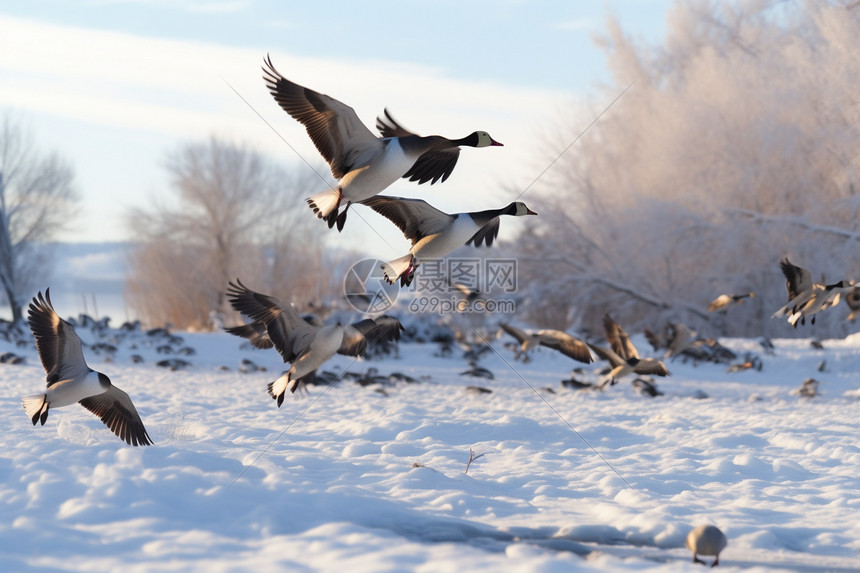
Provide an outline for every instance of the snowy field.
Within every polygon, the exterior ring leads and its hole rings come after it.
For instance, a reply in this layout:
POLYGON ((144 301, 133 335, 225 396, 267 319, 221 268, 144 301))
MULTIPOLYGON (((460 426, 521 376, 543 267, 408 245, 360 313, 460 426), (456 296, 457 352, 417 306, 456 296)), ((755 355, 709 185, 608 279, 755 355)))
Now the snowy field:
MULTIPOLYGON (((156 366, 156 361, 176 356, 156 352, 157 343, 139 332, 122 340, 112 360, 86 349, 90 366, 105 373, 132 397, 156 445, 136 448, 125 445, 81 406, 52 411, 45 426, 33 427, 22 410, 20 397, 42 391, 45 377, 32 342, 23 347, 0 340, 0 354, 10 351, 25 357, 24 365, 0 364, 2 433, 0 437, 0 571, 369 571, 701 571, 683 546, 686 533, 698 523, 719 525, 730 541, 720 560, 722 569, 856 571, 860 565, 860 392, 860 335, 812 349, 808 340, 777 340, 774 355, 766 355, 756 340, 722 340, 738 354, 748 351, 761 356, 763 369, 728 373, 726 364, 668 362, 674 376, 656 382, 665 395, 654 398, 638 395, 629 379, 604 391, 570 389, 559 384, 580 364, 542 347, 526 365, 515 360, 500 338, 478 363, 495 374, 494 380, 460 375, 471 367, 456 344, 450 356, 439 356, 439 344, 402 343, 396 356, 355 362, 339 355, 326 366, 334 372, 404 374, 416 380, 362 385, 346 378, 330 387, 313 386, 278 409, 264 388, 283 369, 276 351, 241 350, 241 340, 226 334, 176 333, 183 339, 166 343, 171 349, 194 348, 189 367, 174 371, 156 366), (809 376, 821 380, 821 395, 807 399, 791 393, 809 376), (243 357, 268 371, 239 372, 243 357), (491 393, 467 391, 469 385, 486 387, 491 393), (465 472, 471 449, 478 457, 465 472)), ((98 342, 91 332, 78 328, 84 342, 98 342)), ((639 349, 651 349, 640 336, 633 337, 639 349)))

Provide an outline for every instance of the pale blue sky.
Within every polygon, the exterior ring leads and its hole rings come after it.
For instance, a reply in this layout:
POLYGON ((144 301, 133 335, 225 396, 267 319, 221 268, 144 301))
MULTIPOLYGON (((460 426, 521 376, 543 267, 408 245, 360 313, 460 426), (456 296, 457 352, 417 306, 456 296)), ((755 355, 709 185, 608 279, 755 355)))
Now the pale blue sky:
MULTIPOLYGON (((122 216, 129 206, 145 205, 168 186, 162 163, 166 154, 187 141, 218 134, 248 143, 301 170, 294 154, 224 83, 229 81, 307 160, 322 163, 301 126, 281 111, 264 88, 259 66, 268 51, 279 70, 292 79, 352 105, 369 126, 387 105, 405 125, 421 133, 433 132, 458 137, 480 128, 489 132, 506 147, 465 151, 451 180, 432 189, 400 181, 389 194, 419 196, 450 212, 505 205, 511 198, 496 190, 504 184, 525 185, 543 168, 537 148, 541 135, 555 128, 562 111, 590 98, 593 105, 612 98, 594 87, 610 79, 603 53, 593 44, 592 35, 602 33, 608 12, 615 14, 629 33, 654 42, 663 36, 669 0, 544 1, 540 0, 398 2, 280 2, 261 0, 234 0, 183 2, 164 0, 33 0, 0 6, 0 110, 10 110, 30 128, 41 148, 58 151, 74 165, 85 212, 64 240, 107 241, 126 239, 122 216)), ((386 257, 401 253, 406 240, 373 255, 386 257)), ((355 244, 355 235, 331 239, 355 244)), ((583 128, 592 118, 582 117, 583 128)))

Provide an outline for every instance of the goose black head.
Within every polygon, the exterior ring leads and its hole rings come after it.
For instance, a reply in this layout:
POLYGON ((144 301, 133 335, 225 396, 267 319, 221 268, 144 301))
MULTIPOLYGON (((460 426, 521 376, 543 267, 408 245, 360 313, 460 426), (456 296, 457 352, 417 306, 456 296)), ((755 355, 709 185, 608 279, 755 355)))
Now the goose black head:
POLYGON ((503 146, 503 144, 494 140, 486 131, 476 131, 459 141, 461 145, 469 146, 477 148, 491 146, 503 146))
POLYGON ((537 215, 537 213, 528 208, 523 202, 519 201, 512 203, 505 208, 503 214, 515 216, 537 215))

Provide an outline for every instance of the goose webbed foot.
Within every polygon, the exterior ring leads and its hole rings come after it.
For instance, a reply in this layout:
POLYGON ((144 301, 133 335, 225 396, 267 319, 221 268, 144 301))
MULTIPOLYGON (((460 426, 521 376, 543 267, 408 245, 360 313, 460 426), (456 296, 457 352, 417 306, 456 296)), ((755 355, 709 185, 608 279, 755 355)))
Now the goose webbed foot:
POLYGON ((337 227, 338 232, 341 232, 345 224, 346 219, 348 210, 351 203, 347 203, 343 211, 336 217, 336 221, 337 227))

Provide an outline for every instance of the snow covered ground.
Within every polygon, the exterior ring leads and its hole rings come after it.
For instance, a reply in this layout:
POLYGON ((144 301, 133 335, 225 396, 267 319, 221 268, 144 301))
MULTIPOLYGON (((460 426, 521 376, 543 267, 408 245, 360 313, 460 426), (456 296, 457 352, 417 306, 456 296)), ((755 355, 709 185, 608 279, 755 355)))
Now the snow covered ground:
MULTIPOLYGON (((711 522, 725 531, 730 543, 721 556, 721 568, 854 571, 860 567, 860 441, 860 335, 812 349, 808 340, 778 340, 774 356, 765 355, 756 340, 723 340, 734 351, 760 354, 764 368, 727 374, 726 364, 670 362, 673 376, 656 382, 665 395, 653 399, 636 393, 629 380, 602 391, 569 389, 559 384, 579 364, 546 348, 536 350, 530 363, 519 363, 499 339, 478 363, 496 375, 493 380, 460 375, 471 367, 457 345, 450 356, 439 356, 438 344, 401 343, 397 356, 355 362, 339 355, 327 365, 335 372, 406 374, 417 381, 362 385, 347 379, 328 387, 315 386, 278 409, 264 387, 282 371, 276 352, 240 349, 242 341, 226 334, 178 334, 170 348, 193 347, 189 368, 171 371, 154 363, 176 355, 158 354, 156 343, 139 333, 123 340, 111 361, 87 349, 89 364, 131 395, 156 446, 136 448, 125 445, 82 407, 53 410, 45 426, 33 427, 22 410, 20 396, 40 392, 45 378, 32 342, 23 347, 0 340, 0 351, 24 355, 25 364, 0 364, 0 419, 0 571, 542 571, 702 571, 682 544, 692 526, 711 522), (821 380, 820 396, 805 399, 791 393, 809 376, 821 380), (268 371, 239 372, 243 357, 268 371), (486 387, 491 393, 467 391, 469 385, 486 387), (471 449, 478 457, 464 474, 471 449)), ((78 329, 85 342, 97 342, 92 333, 78 329)), ((649 348, 643 338, 635 336, 639 349, 649 348)))

